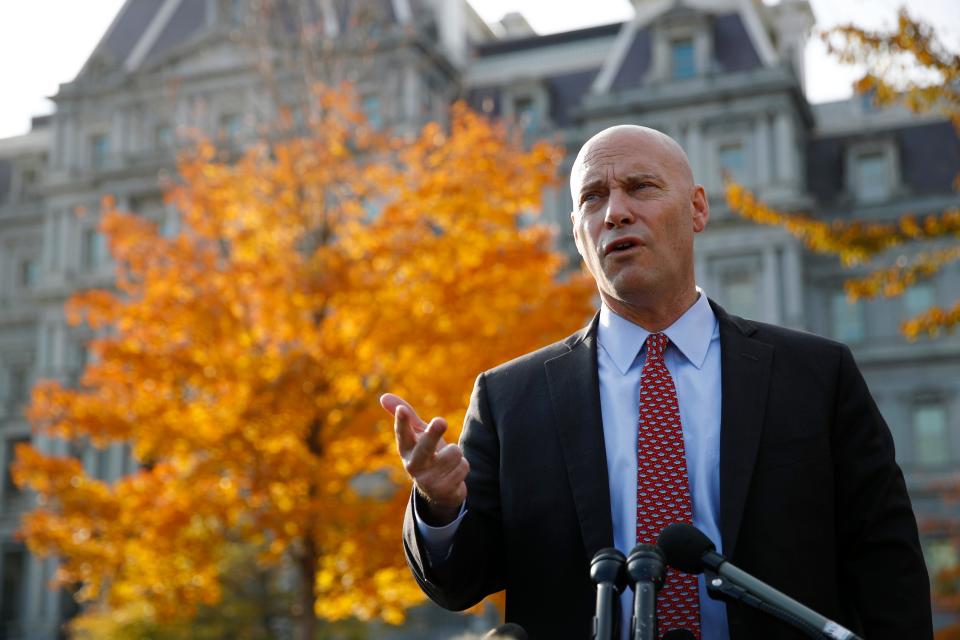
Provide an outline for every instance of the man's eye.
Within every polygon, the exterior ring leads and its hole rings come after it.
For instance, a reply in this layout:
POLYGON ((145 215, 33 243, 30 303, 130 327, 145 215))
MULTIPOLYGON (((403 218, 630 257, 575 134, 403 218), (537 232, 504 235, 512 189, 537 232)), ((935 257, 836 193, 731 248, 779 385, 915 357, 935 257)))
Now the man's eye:
POLYGON ((597 193, 586 193, 581 196, 580 201, 581 204, 597 199, 598 195, 597 193))

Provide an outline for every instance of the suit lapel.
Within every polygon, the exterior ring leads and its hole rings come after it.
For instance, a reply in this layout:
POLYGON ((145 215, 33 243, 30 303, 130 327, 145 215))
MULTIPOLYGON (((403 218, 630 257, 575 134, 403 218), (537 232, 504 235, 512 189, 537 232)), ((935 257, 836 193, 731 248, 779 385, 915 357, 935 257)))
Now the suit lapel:
POLYGON ((727 314, 721 307, 710 301, 719 321, 721 348, 721 394, 720 483, 720 518, 723 552, 728 558, 733 556, 761 436, 769 384, 769 376, 774 352, 773 347, 750 337, 756 330, 751 322, 727 314))
POLYGON ((545 363, 546 375, 558 427, 558 433, 588 561, 598 549, 613 546, 613 537, 608 477, 600 407, 596 336, 597 317, 572 343, 570 351, 545 363))

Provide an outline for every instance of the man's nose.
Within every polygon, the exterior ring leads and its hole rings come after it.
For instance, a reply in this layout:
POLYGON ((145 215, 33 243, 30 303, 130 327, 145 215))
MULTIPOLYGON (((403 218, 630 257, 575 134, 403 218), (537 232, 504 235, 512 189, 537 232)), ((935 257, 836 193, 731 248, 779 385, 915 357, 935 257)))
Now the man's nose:
POLYGON ((628 196, 620 189, 612 189, 608 197, 605 218, 605 222, 608 227, 613 228, 632 223, 636 219, 630 207, 628 196))

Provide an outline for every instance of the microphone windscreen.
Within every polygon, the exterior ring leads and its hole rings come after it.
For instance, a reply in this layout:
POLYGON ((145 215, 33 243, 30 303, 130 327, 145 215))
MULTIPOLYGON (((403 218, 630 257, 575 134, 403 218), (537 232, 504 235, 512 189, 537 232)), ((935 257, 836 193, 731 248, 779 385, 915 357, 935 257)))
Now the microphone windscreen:
POLYGON ((686 629, 674 629, 665 633, 661 640, 696 640, 696 637, 694 633, 686 629))
POLYGON ((593 557, 590 564, 590 577, 595 584, 608 583, 614 583, 620 592, 625 587, 626 583, 625 565, 626 559, 622 552, 612 547, 599 550, 593 557))
POLYGON ((483 640, 528 640, 528 635, 524 629, 519 625, 514 623, 505 623, 495 628, 483 636, 483 640))
POLYGON ((664 528, 659 535, 657 543, 667 559, 667 564, 683 572, 697 574, 703 572, 703 554, 715 550, 715 545, 698 529, 688 523, 674 523, 664 528))

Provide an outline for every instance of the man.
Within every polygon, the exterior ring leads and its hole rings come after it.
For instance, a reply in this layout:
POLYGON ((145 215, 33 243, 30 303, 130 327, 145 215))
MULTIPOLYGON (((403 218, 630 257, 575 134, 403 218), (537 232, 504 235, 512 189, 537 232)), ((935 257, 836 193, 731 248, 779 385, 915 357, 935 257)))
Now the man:
MULTIPOLYGON (((573 232, 577 247, 598 288, 603 306, 590 325, 569 338, 478 376, 459 446, 441 440, 447 424, 439 417, 424 425, 407 402, 388 393, 381 402, 394 416, 398 448, 415 487, 404 525, 404 546, 414 575, 428 596, 444 607, 460 610, 501 589, 507 589, 506 619, 525 627, 532 638, 590 638, 594 598, 588 564, 596 550, 613 545, 627 553, 636 542, 651 543, 665 524, 685 519, 701 529, 733 563, 868 639, 932 637, 929 586, 914 519, 888 431, 846 346, 828 340, 731 316, 703 296, 694 280, 694 235, 705 228, 710 213, 704 188, 695 184, 686 156, 674 140, 647 127, 617 126, 598 133, 582 147, 571 172, 573 232)), ((707 640, 806 637, 784 624, 737 604, 725 605, 707 597, 703 581, 672 572, 658 602, 661 634, 682 627, 707 640)))

